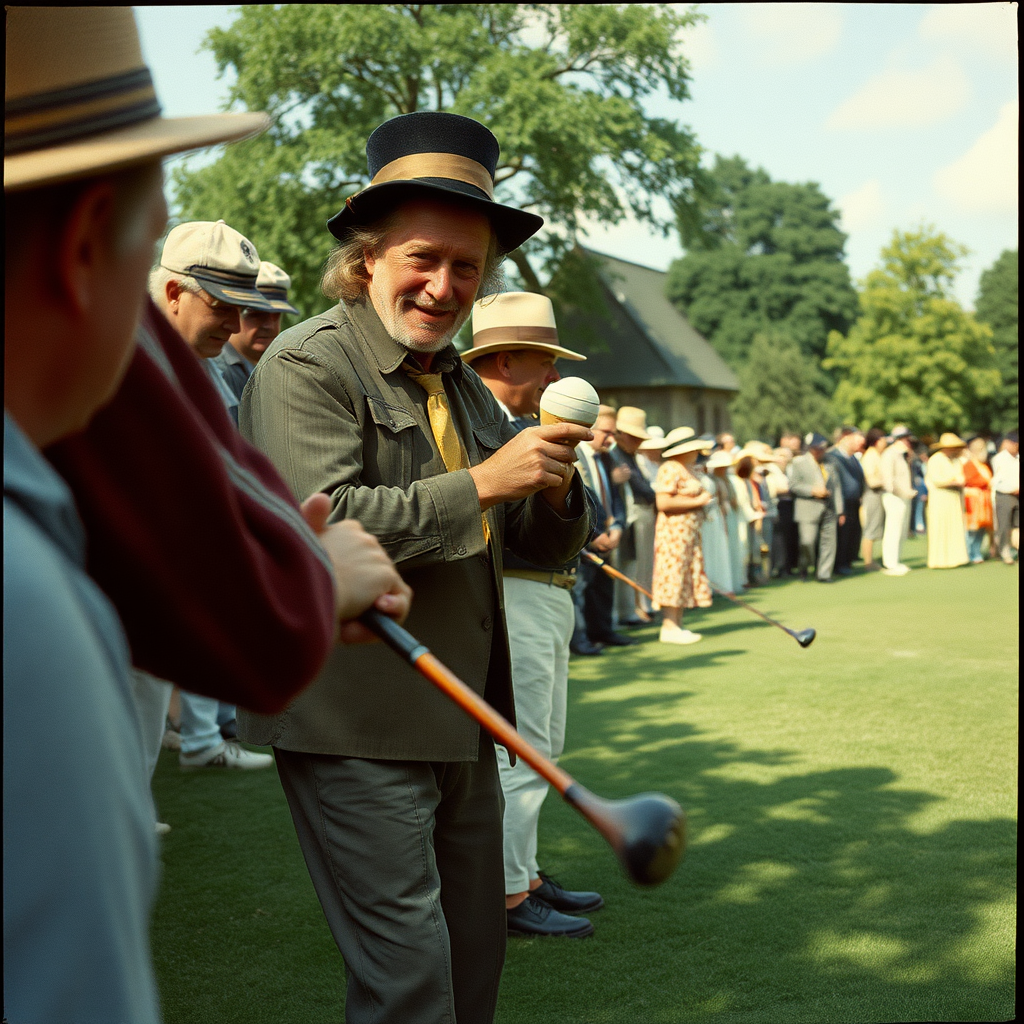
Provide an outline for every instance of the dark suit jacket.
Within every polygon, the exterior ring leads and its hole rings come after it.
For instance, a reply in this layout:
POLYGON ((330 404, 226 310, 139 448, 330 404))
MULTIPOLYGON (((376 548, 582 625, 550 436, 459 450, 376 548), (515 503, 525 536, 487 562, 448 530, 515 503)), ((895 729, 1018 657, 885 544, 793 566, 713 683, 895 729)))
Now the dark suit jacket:
POLYGON ((859 461, 853 455, 848 455, 839 449, 834 447, 827 457, 827 461, 834 467, 839 477, 843 494, 844 504, 859 502, 866 487, 863 471, 859 461))

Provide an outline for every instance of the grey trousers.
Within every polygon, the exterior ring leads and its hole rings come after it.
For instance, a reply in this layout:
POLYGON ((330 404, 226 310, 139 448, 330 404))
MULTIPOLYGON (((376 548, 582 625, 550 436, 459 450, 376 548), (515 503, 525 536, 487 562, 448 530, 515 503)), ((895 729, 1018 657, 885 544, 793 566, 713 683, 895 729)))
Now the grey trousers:
POLYGON ((826 580, 832 577, 837 551, 837 517, 827 511, 817 523, 798 522, 799 550, 799 570, 804 571, 815 565, 817 579, 826 580))
POLYGON ((372 760, 295 752, 275 748, 276 762, 311 879, 347 969, 346 1024, 488 1024, 494 1017, 506 943, 502 849, 502 800, 492 740, 482 734, 479 761, 446 763, 372 760))

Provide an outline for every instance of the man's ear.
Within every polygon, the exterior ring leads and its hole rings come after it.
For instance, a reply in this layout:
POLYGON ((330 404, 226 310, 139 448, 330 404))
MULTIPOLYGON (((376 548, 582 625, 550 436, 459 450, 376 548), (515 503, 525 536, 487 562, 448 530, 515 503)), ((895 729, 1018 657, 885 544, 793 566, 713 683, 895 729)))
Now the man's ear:
POLYGON ((165 297, 168 309, 170 311, 171 304, 177 300, 181 295, 182 289, 178 280, 172 278, 165 281, 165 297))
POLYGON ((507 351, 500 351, 496 353, 494 366, 502 378, 506 380, 511 380, 512 376, 512 367, 513 357, 511 352, 507 351))
POLYGON ((115 186, 110 180, 97 182, 86 189, 75 202, 62 227, 55 253, 56 259, 55 273, 56 283, 62 300, 68 304, 70 312, 79 317, 89 312, 97 294, 96 276, 107 272, 109 251, 111 244, 111 222, 115 207, 115 186))

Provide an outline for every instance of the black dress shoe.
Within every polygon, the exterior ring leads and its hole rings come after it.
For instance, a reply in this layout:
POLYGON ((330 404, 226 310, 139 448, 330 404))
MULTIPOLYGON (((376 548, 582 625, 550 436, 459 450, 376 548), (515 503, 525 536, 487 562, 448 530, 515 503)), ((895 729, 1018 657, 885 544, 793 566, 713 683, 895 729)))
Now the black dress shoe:
POLYGON ((556 910, 566 914, 575 914, 591 912, 604 906, 603 899, 598 892, 584 891, 567 891, 556 881, 540 871, 541 886, 532 890, 530 894, 541 899, 556 910))
POLYGON ((583 938, 594 934, 594 928, 590 921, 584 918, 571 917, 556 910, 542 900, 531 894, 515 908, 507 910, 507 927, 509 936, 530 937, 550 937, 583 938))
POLYGON ((599 638, 599 642, 605 645, 612 646, 629 646, 636 645, 640 642, 636 639, 612 632, 599 638))
POLYGON ((586 640, 579 643, 570 643, 570 651, 575 654, 582 656, 592 656, 601 654, 603 650, 603 645, 595 643, 586 640))

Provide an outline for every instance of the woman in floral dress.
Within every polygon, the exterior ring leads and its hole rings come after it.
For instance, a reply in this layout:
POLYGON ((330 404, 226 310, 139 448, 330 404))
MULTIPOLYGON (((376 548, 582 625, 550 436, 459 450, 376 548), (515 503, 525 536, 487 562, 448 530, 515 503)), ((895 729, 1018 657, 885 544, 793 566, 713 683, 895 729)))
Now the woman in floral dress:
POLYGON ((655 534, 655 556, 653 580, 653 594, 663 613, 660 641, 668 643, 690 644, 701 640, 701 635, 681 627, 683 609, 712 606, 712 597, 704 569, 701 541, 702 509, 713 499, 690 470, 701 450, 706 450, 708 443, 695 438, 666 449, 655 483, 656 505, 658 512, 655 534))

